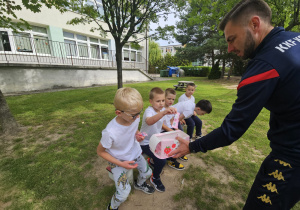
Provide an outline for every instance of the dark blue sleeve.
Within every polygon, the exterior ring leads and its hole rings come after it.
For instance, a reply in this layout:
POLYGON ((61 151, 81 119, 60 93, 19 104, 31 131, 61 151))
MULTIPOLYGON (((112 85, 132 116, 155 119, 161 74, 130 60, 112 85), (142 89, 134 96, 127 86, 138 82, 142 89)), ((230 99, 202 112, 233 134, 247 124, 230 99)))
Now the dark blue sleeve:
POLYGON ((279 77, 270 79, 252 83, 244 86, 239 89, 237 95, 238 97, 232 107, 232 109, 228 115, 225 118, 221 126, 213 131, 207 135, 191 143, 190 142, 190 147, 193 151, 197 152, 199 151, 204 152, 217 148, 229 145, 238 139, 244 134, 255 119, 258 115, 267 102, 276 87, 277 82, 279 77))

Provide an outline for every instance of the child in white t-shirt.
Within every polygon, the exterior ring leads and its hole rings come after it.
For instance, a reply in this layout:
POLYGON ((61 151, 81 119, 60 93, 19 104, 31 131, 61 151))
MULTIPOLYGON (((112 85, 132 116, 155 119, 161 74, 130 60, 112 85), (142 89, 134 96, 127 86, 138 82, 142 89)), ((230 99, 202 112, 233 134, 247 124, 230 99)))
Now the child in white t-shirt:
MULTIPOLYGON (((194 131, 195 126, 196 128, 196 138, 198 138, 202 136, 202 121, 197 116, 195 112, 194 114, 190 116, 191 117, 185 119, 185 122, 187 126, 187 133, 190 137, 190 139, 192 139, 194 131)), ((190 101, 194 103, 195 103, 195 99, 193 95, 195 91, 196 87, 194 83, 188 83, 186 88, 185 90, 186 92, 182 95, 179 97, 178 102, 186 101, 190 101)))
MULTIPOLYGON (((167 108, 173 106, 174 103, 176 98, 176 92, 175 90, 171 88, 167 88, 165 91, 165 108, 167 108)), ((172 127, 172 125, 175 115, 166 115, 163 123, 164 123, 162 127, 162 132, 172 131, 178 129, 178 128, 182 130, 181 126, 180 126, 177 128, 176 129, 172 127)), ((168 166, 174 169, 179 170, 183 170, 184 168, 185 167, 174 158, 171 157, 167 159, 167 162, 168 166)), ((189 159, 185 156, 178 158, 184 161, 186 161, 189 159)))
POLYGON ((153 187, 147 184, 146 181, 151 175, 152 171, 143 156, 141 155, 142 151, 138 142, 143 141, 144 137, 138 130, 140 120, 139 116, 143 108, 143 100, 139 92, 135 89, 126 87, 128 88, 122 88, 117 91, 114 100, 115 112, 117 116, 109 122, 106 128, 102 132, 102 137, 97 148, 97 154, 108 161, 111 167, 111 171, 115 182, 116 190, 107 209, 117 209, 127 198, 131 190, 131 187, 125 173, 131 169, 137 168, 139 172, 138 178, 134 183, 134 188, 142 191, 148 194, 151 194, 155 191, 153 187))
POLYGON ((160 159, 155 156, 150 149, 149 145, 149 141, 152 135, 160 133, 163 125, 164 116, 168 114, 176 114, 176 109, 172 107, 167 108, 163 110, 165 103, 165 96, 164 92, 161 88, 155 87, 150 92, 149 97, 149 101, 151 105, 146 109, 144 113, 142 122, 141 131, 147 133, 147 135, 144 140, 140 142, 141 147, 144 153, 150 157, 154 162, 149 164, 151 164, 153 168, 153 176, 151 176, 150 181, 158 192, 165 192, 165 187, 161 181, 160 176, 162 170, 166 162, 166 159, 160 159))
MULTIPOLYGON (((192 100, 188 100, 186 101, 179 102, 172 107, 175 107, 179 113, 181 113, 179 119, 180 122, 186 122, 186 124, 188 124, 187 121, 193 116, 197 117, 197 115, 202 115, 209 114, 212 110, 212 106, 209 100, 201 100, 196 104, 191 101, 192 100)), ((199 117, 198 119, 200 120, 199 117)), ((191 138, 190 139, 191 141, 191 138)))

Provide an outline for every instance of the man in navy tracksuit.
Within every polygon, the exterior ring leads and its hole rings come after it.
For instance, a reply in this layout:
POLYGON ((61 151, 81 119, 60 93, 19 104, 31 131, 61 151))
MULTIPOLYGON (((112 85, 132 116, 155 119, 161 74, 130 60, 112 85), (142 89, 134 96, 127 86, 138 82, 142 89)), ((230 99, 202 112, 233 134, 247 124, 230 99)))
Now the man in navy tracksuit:
POLYGON ((231 112, 225 118, 221 126, 205 136, 193 142, 189 143, 179 139, 181 143, 178 149, 169 154, 175 154, 175 158, 190 153, 210 150, 232 144, 243 135, 264 107, 270 111, 270 128, 267 134, 272 151, 266 158, 262 164, 248 196, 244 209, 254 210, 263 209, 291 209, 300 199, 300 33, 287 32, 282 28, 271 26, 271 11, 268 5, 262 0, 244 0, 239 3, 225 16, 220 25, 220 29, 224 31, 226 40, 228 44, 228 51, 232 52, 245 59, 250 58, 246 72, 242 77, 237 89, 237 99, 233 105, 231 112))

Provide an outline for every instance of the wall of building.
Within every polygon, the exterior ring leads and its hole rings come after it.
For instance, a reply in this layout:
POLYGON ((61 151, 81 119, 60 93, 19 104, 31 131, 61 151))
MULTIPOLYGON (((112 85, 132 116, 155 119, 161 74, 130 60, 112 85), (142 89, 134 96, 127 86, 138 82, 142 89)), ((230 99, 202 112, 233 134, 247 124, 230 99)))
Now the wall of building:
MULTIPOLYGON (((86 87, 98 85, 117 84, 117 72, 115 68, 105 69, 81 67, 77 67, 45 66, 40 67, 32 65, 24 67, 25 66, 11 66, 5 65, 0 67, 0 88, 3 93, 12 93, 26 91, 44 90, 48 89, 78 87, 86 87)), ((137 69, 123 69, 123 82, 133 82, 148 81, 152 79, 149 76, 137 69)))

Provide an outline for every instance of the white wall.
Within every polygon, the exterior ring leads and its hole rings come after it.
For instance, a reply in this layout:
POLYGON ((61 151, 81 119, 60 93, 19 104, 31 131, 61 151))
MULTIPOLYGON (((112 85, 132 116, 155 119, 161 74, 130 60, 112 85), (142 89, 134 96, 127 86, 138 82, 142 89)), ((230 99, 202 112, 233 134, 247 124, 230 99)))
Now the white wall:
MULTIPOLYGON (((76 87, 86 87, 96 85, 117 84, 117 73, 116 69, 90 69, 84 68, 80 69, 52 68, 38 68, 32 67, 34 68, 26 67, 28 68, 20 67, 4 67, 2 66, 0 70, 0 88, 3 93, 12 93, 16 92, 29 91, 51 89, 55 88, 76 87)), ((133 69, 123 69, 123 82, 148 81, 152 79, 140 70, 133 69)))

